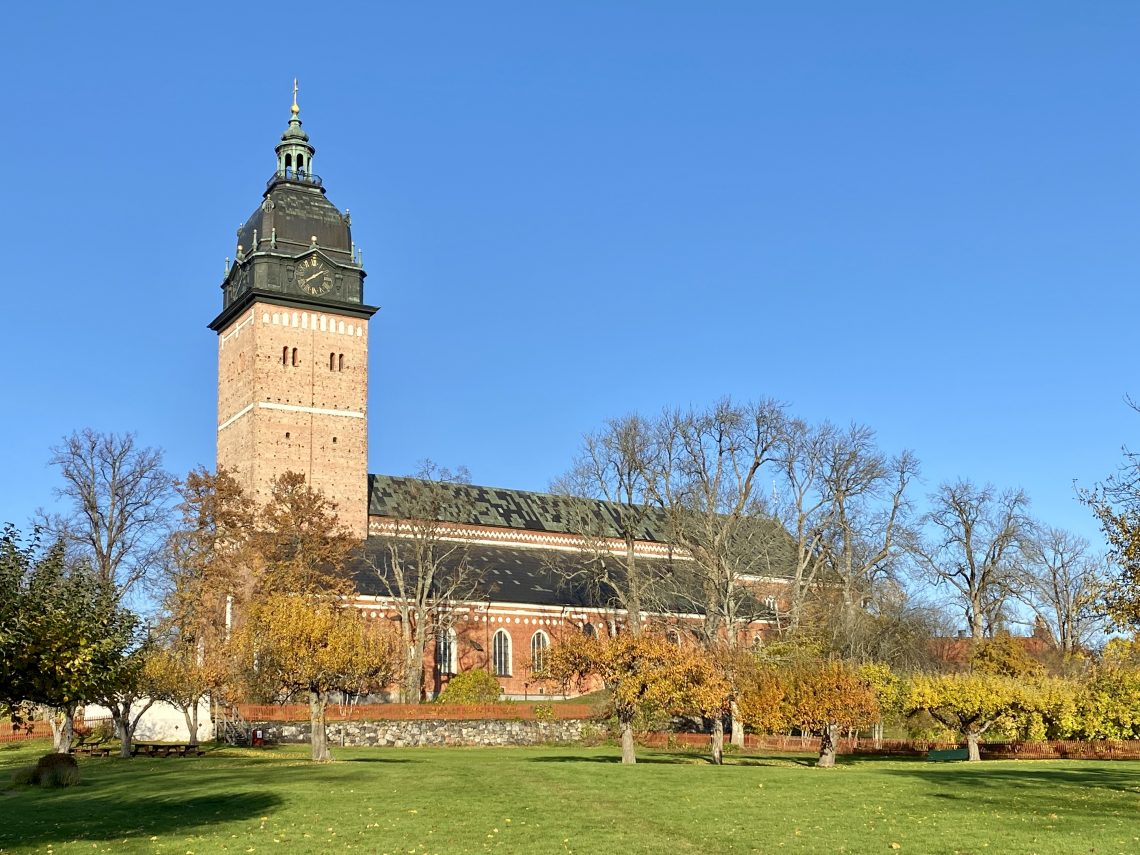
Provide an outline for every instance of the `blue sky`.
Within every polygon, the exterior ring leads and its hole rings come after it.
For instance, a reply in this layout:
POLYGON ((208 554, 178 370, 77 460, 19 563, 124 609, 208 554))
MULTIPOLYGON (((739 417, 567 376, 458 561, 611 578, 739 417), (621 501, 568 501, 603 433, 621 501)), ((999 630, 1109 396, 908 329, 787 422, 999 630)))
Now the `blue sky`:
POLYGON ((174 472, 214 462, 216 341, 205 325, 221 307, 218 288, 237 225, 258 205, 287 116, 293 76, 330 199, 350 210, 368 274, 366 298, 383 307, 371 324, 370 471, 407 473, 423 458, 468 467, 477 482, 541 490, 568 465, 581 435, 612 416, 719 398, 776 396, 805 418, 869 423, 889 451, 911 447, 922 461, 926 490, 957 476, 1027 489, 1045 520, 1094 535, 1089 515, 1073 499, 1073 481, 1088 484, 1112 471, 1140 423, 1122 399, 1139 394, 1134 343, 1139 275, 1140 7, 1133 3, 673 3, 657 2, 301 5, 20 4, 7 11, 3 55, 3 188, 5 417, 0 423, 0 519, 21 523, 52 499, 47 447, 75 428, 137 432, 142 442, 163 447, 174 472))

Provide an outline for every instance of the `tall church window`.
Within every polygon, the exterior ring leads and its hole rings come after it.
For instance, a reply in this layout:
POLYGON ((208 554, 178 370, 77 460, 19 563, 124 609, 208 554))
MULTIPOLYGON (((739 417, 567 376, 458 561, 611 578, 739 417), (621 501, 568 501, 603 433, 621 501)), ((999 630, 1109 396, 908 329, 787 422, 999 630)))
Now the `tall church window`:
POLYGON ((452 675, 457 672, 455 659, 456 641, 456 635, 454 629, 448 628, 438 632, 437 641, 436 663, 439 673, 445 675, 452 675))
POLYGON ((281 362, 283 366, 287 366, 289 364, 288 359, 288 353, 289 349, 288 346, 283 346, 282 357, 281 362))
POLYGON ((588 637, 595 638, 597 637, 597 631, 595 627, 592 623, 587 622, 582 628, 583 634, 588 637))
POLYGON ((340 353, 338 359, 338 371, 344 371, 344 353, 340 353))
POLYGON ((500 677, 511 676, 512 665, 511 646, 511 639, 508 633, 503 629, 498 629, 493 637, 492 648, 493 668, 495 675, 500 677))
POLYGON ((545 669, 549 639, 547 635, 543 630, 538 630, 532 637, 530 645, 531 653, 531 670, 535 673, 540 673, 545 669))
POLYGON ((298 364, 298 350, 295 346, 292 350, 292 366, 296 367, 298 364))
POLYGON ((334 370, 334 361, 335 354, 330 352, 329 361, 329 365, 330 371, 334 370))

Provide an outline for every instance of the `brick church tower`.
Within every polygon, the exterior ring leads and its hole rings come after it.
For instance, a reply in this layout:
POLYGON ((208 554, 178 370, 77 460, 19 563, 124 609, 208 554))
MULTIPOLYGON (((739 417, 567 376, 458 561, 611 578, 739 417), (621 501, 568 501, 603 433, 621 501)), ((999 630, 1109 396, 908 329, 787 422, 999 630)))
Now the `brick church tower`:
POLYGON ((277 164, 260 204, 238 232, 237 255, 222 284, 223 308, 208 327, 218 333, 218 406, 217 467, 232 470, 249 496, 260 504, 267 500, 273 479, 288 470, 305 474, 307 482, 337 503, 339 519, 361 538, 367 536, 367 419, 368 321, 377 309, 363 303, 364 269, 351 235, 349 211, 340 212, 326 197, 321 179, 313 171, 314 148, 301 127, 295 84, 291 119, 276 148, 277 164))

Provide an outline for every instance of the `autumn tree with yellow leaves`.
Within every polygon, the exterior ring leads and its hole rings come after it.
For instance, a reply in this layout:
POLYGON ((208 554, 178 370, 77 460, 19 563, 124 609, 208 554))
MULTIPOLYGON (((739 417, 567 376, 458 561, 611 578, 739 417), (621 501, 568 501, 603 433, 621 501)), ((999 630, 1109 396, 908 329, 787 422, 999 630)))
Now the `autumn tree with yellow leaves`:
MULTIPOLYGON (((610 693, 613 712, 619 721, 623 764, 636 764, 633 725, 636 715, 657 713, 690 714, 720 718, 727 710, 730 688, 721 671, 703 651, 683 648, 655 634, 623 634, 603 639, 582 635, 568 635, 551 648, 543 675, 548 681, 579 687, 593 678, 600 678, 610 693)), ((720 763, 723 744, 713 744, 713 762, 720 763)))
POLYGON ((1019 679, 1005 675, 974 672, 948 674, 915 675, 908 683, 903 706, 908 715, 924 711, 951 731, 966 738, 969 761, 980 760, 979 741, 984 734, 1004 719, 1008 719, 1024 709, 1027 701, 1026 693, 1019 679))
POLYGON ((788 671, 789 693, 789 722, 803 731, 820 737, 821 741, 817 768, 830 768, 834 766, 841 731, 865 726, 877 722, 881 714, 874 688, 853 666, 841 661, 830 661, 800 665, 788 671))
POLYGON ((237 649, 244 652, 245 667, 250 683, 259 687, 266 694, 283 698, 303 693, 307 698, 310 710, 312 757, 314 761, 326 762, 332 760, 326 733, 326 711, 332 692, 357 693, 378 689, 391 682, 398 672, 400 659, 395 634, 380 622, 367 620, 358 610, 335 601, 305 595, 279 593, 252 604, 247 619, 235 639, 237 649))

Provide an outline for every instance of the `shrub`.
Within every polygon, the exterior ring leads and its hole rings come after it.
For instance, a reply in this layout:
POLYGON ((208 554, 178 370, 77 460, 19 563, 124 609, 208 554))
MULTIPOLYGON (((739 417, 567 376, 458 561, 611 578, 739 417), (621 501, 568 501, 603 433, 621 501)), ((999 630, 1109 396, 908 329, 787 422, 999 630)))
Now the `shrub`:
POLYGON ((454 675, 435 701, 439 704, 476 704, 493 703, 499 700, 501 689, 497 679, 487 671, 482 669, 476 669, 454 675))
POLYGON ((534 715, 536 720, 541 721, 549 721, 553 720, 555 716, 553 706, 550 704, 537 704, 534 708, 534 715))
POLYGON ((14 774, 12 781, 12 786, 28 786, 32 784, 35 778, 36 768, 31 766, 18 769, 14 774))
POLYGON ((30 783, 45 787, 64 787, 79 784, 80 778, 78 764, 73 756, 65 754, 51 753, 41 757, 32 771, 30 783))

